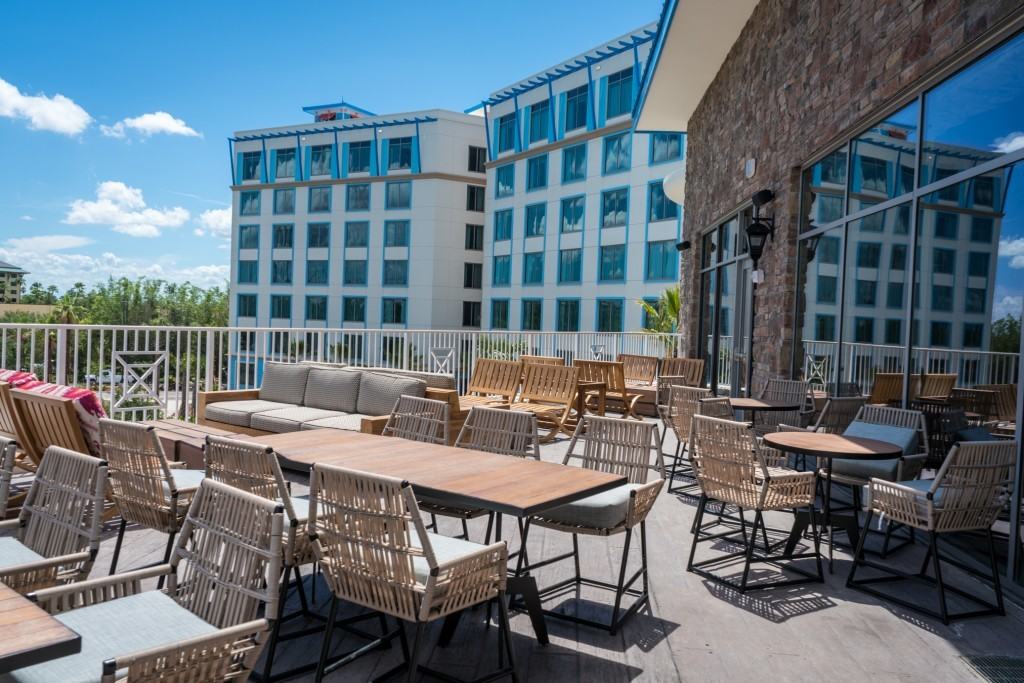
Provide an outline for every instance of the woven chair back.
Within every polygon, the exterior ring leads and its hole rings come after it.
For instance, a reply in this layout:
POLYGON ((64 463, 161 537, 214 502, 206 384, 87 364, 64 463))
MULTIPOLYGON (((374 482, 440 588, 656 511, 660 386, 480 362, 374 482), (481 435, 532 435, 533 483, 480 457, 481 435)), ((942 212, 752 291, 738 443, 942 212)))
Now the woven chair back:
POLYGON ((500 396, 510 399, 514 397, 518 389, 522 376, 522 363, 518 361, 509 361, 493 359, 478 359, 475 366, 467 388, 467 393, 472 395, 489 396, 500 396))
POLYGON ((635 384, 644 384, 648 385, 653 384, 658 374, 659 358, 655 356, 640 355, 634 354, 624 354, 620 353, 617 357, 617 361, 623 364, 625 380, 635 384))
POLYGON ((651 469, 663 470, 658 455, 657 424, 653 422, 640 422, 588 415, 583 418, 575 431, 563 463, 567 464, 574 458, 580 460, 581 467, 626 477, 629 483, 640 484, 646 483, 651 469), (582 439, 584 448, 580 454, 576 452, 577 445, 582 439), (656 456, 652 464, 652 454, 656 456))
POLYGON ((100 420, 101 449, 109 466, 110 486, 114 500, 123 519, 150 527, 169 531, 177 528, 177 510, 172 508, 171 493, 175 488, 175 483, 158 437, 153 427, 142 424, 104 418, 100 420))
POLYGON ((626 391, 626 377, 623 362, 591 360, 575 360, 573 364, 579 371, 578 382, 599 382, 604 383, 608 393, 622 394, 626 391))
POLYGON ((86 454, 90 452, 81 428, 73 403, 70 399, 40 394, 13 389, 11 393, 16 412, 24 429, 24 434, 19 443, 34 462, 39 463, 48 447, 55 446, 86 454))
POLYGON ((571 403, 575 396, 577 385, 579 369, 575 367, 539 364, 525 364, 524 369, 524 379, 520 394, 520 400, 534 402, 562 404, 567 405, 571 403))
POLYGON ((924 451, 928 445, 928 431, 924 414, 921 411, 866 404, 860 410, 855 417, 855 421, 913 429, 918 432, 918 449, 924 451))
POLYGON ((474 406, 470 411, 462 428, 455 441, 455 447, 470 449, 511 456, 530 457, 540 461, 537 416, 532 413, 474 406))
POLYGON ((285 507, 289 519, 297 519, 288 488, 278 461, 272 448, 254 443, 223 437, 208 435, 204 454, 206 473, 206 477, 211 479, 270 500, 280 501, 285 507))
POLYGON ((699 401, 698 410, 697 414, 733 421, 735 417, 735 411, 732 407, 730 400, 726 397, 716 397, 712 398, 704 398, 699 401))
POLYGON ((828 399, 815 425, 815 431, 832 434, 842 434, 855 418, 868 399, 863 397, 833 397, 828 399))
POLYGON ((441 401, 402 395, 397 400, 383 431, 384 436, 393 436, 415 441, 445 445, 448 441, 448 403, 441 401))
POLYGON ((668 417, 669 425, 679 442, 684 444, 688 443, 693 416, 698 414, 701 400, 712 397, 711 390, 702 388, 683 386, 673 386, 670 391, 668 417))
MULTIPOLYGON (((761 393, 760 398, 764 400, 785 402, 799 405, 802 409, 808 407, 812 404, 810 383, 797 380, 769 379, 761 393)), ((755 416, 755 426, 759 433, 765 433, 775 431, 779 424, 800 426, 801 416, 801 409, 792 411, 759 411, 755 416)))
POLYGON ((962 442, 953 446, 936 477, 937 494, 933 500, 935 508, 934 530, 947 532, 990 529, 1005 506, 1011 495, 1016 461, 1017 441, 1004 440, 988 442, 962 442))
POLYGON ((8 504, 15 463, 17 445, 15 441, 4 436, 0 436, 0 519, 5 519, 8 509, 8 504))
POLYGON ((265 615, 277 614, 278 582, 281 570, 284 512, 280 504, 219 482, 203 479, 186 516, 171 561, 174 571, 168 575, 168 593, 177 603, 205 621, 221 629, 257 619, 261 604, 265 604, 265 615))
POLYGON ((901 401, 903 390, 903 373, 875 373, 868 403, 884 405, 894 401, 901 401))
POLYGON ((758 474, 767 475, 766 469, 758 460, 755 436, 750 426, 746 423, 700 415, 693 417, 689 450, 701 490, 708 498, 736 504, 742 508, 755 509, 760 503, 760 488, 755 480, 758 474))
POLYGON ((661 360, 659 372, 659 376, 663 377, 670 376, 684 378, 683 382, 689 386, 700 386, 704 384, 704 376, 705 360, 698 358, 665 358, 661 360))
POLYGON ((565 366, 565 358, 561 356, 524 355, 520 355, 520 361, 525 365, 544 365, 565 366))

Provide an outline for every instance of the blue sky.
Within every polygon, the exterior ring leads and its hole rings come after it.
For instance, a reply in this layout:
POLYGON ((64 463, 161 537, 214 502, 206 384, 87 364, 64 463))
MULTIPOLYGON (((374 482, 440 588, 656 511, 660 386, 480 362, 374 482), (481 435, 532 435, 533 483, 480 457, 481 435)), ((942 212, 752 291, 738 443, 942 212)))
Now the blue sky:
POLYGON ((522 1, 514 3, 458 2, 322 3, 81 2, 5 4, 0 39, 0 259, 15 262, 34 273, 28 278, 64 288, 79 280, 89 283, 115 276, 147 275, 208 285, 224 283, 229 269, 225 239, 230 176, 226 139, 233 131, 306 122, 301 106, 344 99, 382 114, 438 107, 461 110, 503 86, 658 18, 661 0, 522 1))

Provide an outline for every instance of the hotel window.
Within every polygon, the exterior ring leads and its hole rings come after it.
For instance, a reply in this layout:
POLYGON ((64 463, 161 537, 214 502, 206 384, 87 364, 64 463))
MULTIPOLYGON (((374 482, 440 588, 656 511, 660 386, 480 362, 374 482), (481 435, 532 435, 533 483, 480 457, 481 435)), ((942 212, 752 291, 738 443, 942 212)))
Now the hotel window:
POLYGON ((543 284, 544 256, 544 252, 530 252, 524 253, 523 268, 523 285, 536 285, 543 284))
POLYGON ((957 240, 959 216, 954 213, 940 212, 936 212, 935 219, 934 233, 936 238, 953 240, 957 240))
POLYGON ((840 239, 832 236, 826 236, 821 238, 816 254, 817 260, 821 263, 834 265, 839 263, 840 239))
POLYGON ((949 347, 951 343, 952 329, 951 323, 947 322, 932 321, 930 327, 930 343, 932 346, 949 347))
POLYGON ((468 224, 465 227, 465 249, 473 251, 482 251, 484 238, 484 225, 468 224))
POLYGON ((464 288, 471 289, 482 289, 482 264, 478 263, 464 263, 464 288))
POLYGON ((295 174, 295 155, 296 153, 294 148, 285 148, 276 150, 276 160, 275 177, 279 179, 284 178, 294 178, 295 174))
POLYGON ((410 137, 388 139, 388 170, 394 170, 411 169, 412 161, 412 151, 413 139, 410 137))
POLYGON ((817 281, 816 302, 824 304, 835 304, 837 301, 837 285, 838 281, 837 277, 833 276, 817 275, 817 281))
POLYGON ((606 117, 610 119, 630 112, 632 108, 633 94, 633 69, 631 67, 608 76, 606 98, 606 117))
POLYGON ((932 310, 940 312, 952 312, 953 308, 953 288, 950 286, 936 285, 932 285, 932 310))
POLYGON ((674 281, 678 279, 678 275, 676 267, 676 256, 677 252, 674 240, 648 242, 647 247, 646 280, 669 280, 674 281))
POLYGON ((627 221, 628 201, 628 188, 620 188, 612 190, 608 190, 602 193, 601 198, 601 228, 625 226, 627 221))
POLYGON ((494 212, 494 219, 495 241, 500 241, 511 240, 513 228, 513 208, 494 212))
POLYGON ((239 249, 259 249, 259 225, 243 225, 239 227, 239 249))
POLYGON ((408 260, 384 260, 383 265, 383 285, 388 286, 408 286, 408 260))
POLYGON ((668 162, 682 158, 682 135, 675 133, 655 133, 651 135, 650 142, 651 147, 650 156, 650 163, 654 164, 668 162))
POLYGON ((274 203, 273 214, 293 214, 295 211, 295 189, 279 189, 274 191, 274 203))
POLYGON ((980 323, 965 323, 963 326, 963 338, 962 340, 963 346, 970 348, 981 348, 984 334, 984 325, 980 323))
POLYGON ((371 165, 371 141, 367 140, 348 143, 348 158, 347 169, 349 173, 354 173, 369 172, 371 165))
POLYGON ((511 256, 507 255, 493 256, 492 281, 493 286, 506 286, 510 284, 511 266, 511 256))
POLYGON ((526 178, 526 190, 529 191, 543 188, 547 186, 547 180, 548 158, 546 154, 527 159, 526 169, 527 173, 526 178))
POLYGON ((239 294, 237 298, 237 317, 257 317, 257 295, 253 294, 239 294))
POLYGON ((486 165, 487 151, 485 147, 473 146, 469 146, 468 172, 486 173, 486 165))
POLYGON ((292 284, 292 260, 272 260, 271 265, 271 284, 292 284))
POLYGON ((580 319, 580 301, 576 299, 558 299, 556 305, 556 331, 561 332, 578 332, 580 319))
POLYGON ((624 282, 626 270, 626 245, 605 245, 600 248, 600 258, 599 281, 606 282, 624 282))
POLYGON ((485 190, 484 186, 467 185, 466 202, 466 211, 484 212, 485 208, 485 190))
POLYGON ((588 85, 585 84, 578 87, 566 91, 565 106, 566 106, 565 119, 565 131, 572 131, 587 126, 588 98, 588 85))
POLYGON ((954 250, 938 248, 933 248, 933 272, 939 274, 949 274, 951 275, 955 273, 956 253, 954 250))
POLYGON ((888 344, 902 344, 902 321, 898 319, 886 319, 884 327, 884 338, 883 343, 888 344))
POLYGON ((540 331, 542 328, 542 300, 538 299, 524 299, 522 302, 522 318, 521 329, 525 331, 540 331))
POLYGON ((242 181, 260 180, 260 167, 262 154, 259 150, 254 152, 243 152, 242 157, 242 181))
POLYGON ((559 251, 558 278, 558 283, 580 283, 582 279, 582 249, 576 248, 572 249, 563 249, 559 251))
POLYGON ((351 184, 346 186, 346 210, 353 211, 370 210, 370 184, 351 184))
POLYGON ((404 181, 400 182, 386 182, 385 209, 409 209, 411 206, 411 181, 404 181))
POLYGON ((877 297, 877 282, 870 280, 856 280, 855 285, 855 304, 858 306, 867 306, 872 307, 876 305, 877 297))
POLYGON ((565 198, 561 200, 561 212, 560 229, 562 233, 569 233, 582 231, 584 227, 584 218, 585 198, 584 194, 576 197, 565 198))
POLYGON ((629 131, 604 138, 603 145, 604 156, 603 161, 603 171, 606 175, 629 170, 631 165, 631 135, 629 131))
POLYGON ((331 186, 324 187, 309 187, 309 206, 308 211, 311 213, 330 212, 331 208, 331 186))
POLYGON ((544 100, 530 105, 529 128, 529 143, 539 142, 548 140, 548 129, 550 117, 550 100, 544 100))
POLYGON ((327 296, 317 295, 315 296, 307 296, 305 301, 306 307, 306 320, 311 321, 327 321, 327 296))
POLYGON ((254 260, 240 260, 238 263, 238 273, 237 280, 239 284, 256 284, 258 281, 258 261, 254 260))
POLYGON ((883 193, 887 193, 888 169, 888 165, 885 160, 862 156, 860 158, 861 164, 862 190, 883 193))
POLYGON ((330 223, 310 223, 307 227, 307 248, 330 248, 330 223))
POLYGON ((500 198, 514 195, 514 162, 495 169, 495 197, 500 198))
POLYGON ((507 330, 509 326, 509 301, 505 299, 491 301, 491 329, 502 329, 507 330))
POLYGON ((328 285, 328 278, 329 262, 326 260, 308 260, 306 263, 306 283, 309 285, 328 285))
POLYGON ((619 300, 597 299, 597 322, 596 329, 600 332, 621 332, 623 329, 623 301, 619 300))
POLYGON ((293 226, 290 224, 275 224, 273 227, 272 247, 276 249, 291 249, 293 246, 293 226))
POLYGON ((874 318, 854 317, 854 341, 857 343, 865 343, 869 344, 874 343, 874 318))
POLYGON ((271 319, 291 319, 291 295, 271 295, 271 319))
POLYGON ((366 323, 366 297, 343 297, 342 318, 342 322, 361 323, 366 323))
POLYGON ((384 247, 409 247, 409 230, 410 222, 407 220, 390 220, 384 222, 384 247))
POLYGON ((820 314, 815 316, 815 341, 835 341, 835 327, 836 319, 834 315, 822 315, 820 314))
POLYGON ((679 205, 667 198, 664 192, 662 181, 658 180, 649 184, 648 208, 649 212, 648 218, 650 222, 673 219, 677 219, 679 205))
POLYGON ((325 176, 331 174, 332 152, 332 145, 319 145, 311 146, 311 161, 310 176, 325 176))
POLYGON ((465 327, 480 327, 481 311, 481 302, 474 302, 464 301, 462 305, 462 325, 465 327))
POLYGON ((516 118, 515 113, 509 113, 499 118, 497 122, 497 134, 498 138, 497 149, 497 153, 501 153, 515 148, 516 128, 516 118))
POLYGON ((968 257, 968 276, 975 277, 987 277, 989 273, 990 254, 987 252, 969 252, 968 257))
POLYGON ((994 177, 982 177, 975 178, 973 188, 973 204, 989 207, 993 206, 995 190, 994 177))
POLYGON ((343 268, 343 284, 348 285, 366 285, 368 281, 367 274, 367 260, 355 260, 349 259, 344 261, 343 268))
POLYGON ((257 189, 253 191, 243 191, 239 193, 239 214, 243 216, 252 216, 260 214, 260 193, 257 189))
POLYGON ((525 237, 531 237, 544 235, 546 227, 546 204, 541 203, 525 206, 525 237))
POLYGON ((890 269, 895 270, 902 271, 906 270, 907 245, 893 245, 892 248, 890 260, 890 269))
POLYGON ((987 290, 984 288, 975 288, 967 287, 965 295, 965 313, 984 313, 986 309, 986 298, 987 290))
POLYGON ((859 242, 857 249, 857 267, 878 269, 880 262, 881 248, 881 244, 872 242, 859 242))
POLYGON ((972 218, 970 238, 971 242, 991 244, 994 228, 994 223, 992 218, 976 216, 972 218))
POLYGON ((356 248, 368 247, 369 221, 351 221, 346 223, 345 240, 345 247, 356 248))
MULTIPOLYGON (((884 220, 885 216, 884 212, 879 212, 881 213, 872 214, 861 219, 860 232, 884 232, 884 220)), ((866 208, 869 206, 866 202, 862 202, 862 207, 866 208)))
POLYGON ((902 309, 904 304, 904 283, 890 282, 887 286, 886 307, 892 309, 902 309))
POLYGON ((406 299, 402 298, 382 298, 382 322, 385 324, 406 324, 406 299))
POLYGON ((586 159, 587 145, 585 143, 569 147, 563 148, 562 155, 562 182, 567 183, 577 181, 584 180, 586 176, 586 159))

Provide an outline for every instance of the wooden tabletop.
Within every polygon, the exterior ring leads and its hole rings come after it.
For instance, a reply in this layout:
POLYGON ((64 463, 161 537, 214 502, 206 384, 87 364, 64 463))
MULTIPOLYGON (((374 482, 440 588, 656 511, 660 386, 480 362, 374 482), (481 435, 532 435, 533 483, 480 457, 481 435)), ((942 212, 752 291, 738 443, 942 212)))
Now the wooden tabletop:
POLYGON ((308 475, 313 463, 325 463, 406 480, 422 495, 441 498, 454 504, 482 508, 519 517, 524 517, 625 484, 625 477, 569 466, 446 446, 415 442, 397 438, 333 429, 319 429, 274 435, 242 437, 272 447, 277 452, 283 469, 308 475))
POLYGON ((729 399, 732 407, 739 410, 762 411, 789 411, 798 410, 802 407, 800 404, 788 402, 750 398, 735 397, 729 399))
POLYGON ((877 459, 889 459, 899 457, 902 453, 902 448, 895 444, 875 439, 814 432, 775 432, 766 434, 763 438, 766 444, 783 451, 827 458, 845 458, 870 460, 877 459))
POLYGON ((155 427, 159 437, 170 440, 183 441, 202 446, 207 435, 237 437, 237 433, 204 425, 197 424, 175 419, 146 420, 144 424, 155 427))
POLYGON ((81 652, 81 637, 34 603, 0 582, 0 674, 49 660, 81 652))

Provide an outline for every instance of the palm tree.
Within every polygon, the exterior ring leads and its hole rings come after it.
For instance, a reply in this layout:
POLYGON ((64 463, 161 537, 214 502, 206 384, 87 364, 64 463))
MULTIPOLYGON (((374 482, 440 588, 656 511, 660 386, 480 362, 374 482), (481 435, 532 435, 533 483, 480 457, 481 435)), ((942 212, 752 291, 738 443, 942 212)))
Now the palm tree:
POLYGON ((644 331, 653 334, 661 335, 664 344, 666 356, 674 355, 677 340, 674 334, 677 328, 680 317, 681 306, 680 291, 678 285, 666 289, 655 303, 651 303, 641 299, 636 302, 643 308, 645 315, 645 324, 644 331))

